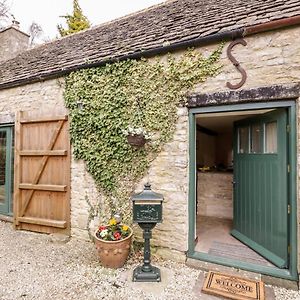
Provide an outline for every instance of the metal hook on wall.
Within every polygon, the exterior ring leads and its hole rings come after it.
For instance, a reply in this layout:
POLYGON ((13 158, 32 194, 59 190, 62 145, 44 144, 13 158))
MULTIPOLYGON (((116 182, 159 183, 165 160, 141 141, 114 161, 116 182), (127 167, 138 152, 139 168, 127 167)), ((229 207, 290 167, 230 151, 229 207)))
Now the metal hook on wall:
POLYGON ((234 46, 238 44, 245 46, 247 45, 247 42, 243 39, 239 39, 232 41, 229 45, 227 49, 227 54, 228 58, 233 64, 240 73, 241 73, 242 77, 241 81, 237 84, 232 84, 229 82, 226 83, 226 86, 231 89, 238 89, 243 86, 246 81, 247 77, 247 75, 246 71, 242 68, 240 64, 231 53, 234 46))

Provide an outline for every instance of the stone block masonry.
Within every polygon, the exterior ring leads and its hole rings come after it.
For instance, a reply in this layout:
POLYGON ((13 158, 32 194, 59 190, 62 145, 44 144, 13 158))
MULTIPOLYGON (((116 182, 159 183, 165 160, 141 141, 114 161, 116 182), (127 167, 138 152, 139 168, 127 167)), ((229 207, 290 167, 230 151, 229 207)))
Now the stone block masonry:
POLYGON ((54 109, 59 110, 65 110, 63 94, 64 88, 64 79, 54 79, 18 87, 9 89, 0 90, 0 113, 14 114, 18 111, 23 110, 23 111, 30 110, 39 110, 45 112, 45 113, 53 111, 54 109))
POLYGON ((29 36, 13 26, 10 27, 2 30, 0 28, 0 62, 3 61, 13 58, 22 52, 29 48, 29 36))
POLYGON ((222 218, 229 219, 233 219, 233 187, 232 189, 233 173, 217 172, 210 172, 204 173, 202 172, 198 172, 197 181, 197 200, 198 210, 197 214, 204 216, 222 218))
MULTIPOLYGON (((300 74, 299 70, 300 60, 300 46, 297 40, 300 34, 300 27, 296 27, 286 29, 268 32, 246 37, 247 46, 238 45, 233 48, 232 54, 240 63, 245 70, 248 76, 246 83, 241 89, 247 89, 279 84, 285 84, 296 83, 300 81, 300 74)), ((219 74, 213 78, 208 78, 206 82, 199 85, 196 91, 202 93, 210 93, 230 90, 225 86, 227 81, 235 84, 240 81, 241 75, 232 64, 227 57, 226 50, 230 43, 226 43, 220 61, 222 68, 219 74)), ((215 46, 207 46, 199 50, 207 54, 211 53, 215 46)))
POLYGON ((178 115, 178 120, 172 141, 165 145, 163 150, 153 162, 149 170, 147 175, 138 186, 136 190, 137 192, 142 190, 144 184, 148 181, 150 182, 154 191, 163 194, 164 198, 163 207, 163 223, 157 225, 153 231, 153 236, 152 243, 157 246, 164 247, 180 251, 187 251, 188 221, 188 127, 187 116, 188 112, 186 108, 179 108, 177 113, 178 115))

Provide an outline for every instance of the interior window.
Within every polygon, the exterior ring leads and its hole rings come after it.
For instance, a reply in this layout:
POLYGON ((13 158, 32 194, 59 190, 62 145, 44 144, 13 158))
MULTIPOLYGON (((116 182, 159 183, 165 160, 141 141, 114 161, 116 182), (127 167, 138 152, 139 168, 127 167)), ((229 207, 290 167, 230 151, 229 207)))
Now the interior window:
POLYGON ((256 124, 251 126, 251 153, 261 153, 261 126, 258 124, 256 124))
POLYGON ((238 148, 238 152, 242 154, 245 153, 249 153, 249 127, 240 127, 238 130, 238 139, 239 143, 238 148))
POLYGON ((277 153, 277 123, 276 121, 274 122, 266 123, 265 126, 265 153, 277 153))

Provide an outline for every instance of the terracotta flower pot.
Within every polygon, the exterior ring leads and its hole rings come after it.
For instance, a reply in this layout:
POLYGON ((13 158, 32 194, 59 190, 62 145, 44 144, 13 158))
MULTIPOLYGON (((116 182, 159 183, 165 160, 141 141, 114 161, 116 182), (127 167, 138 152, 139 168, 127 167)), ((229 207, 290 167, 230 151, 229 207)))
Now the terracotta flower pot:
POLYGON ((129 236, 121 240, 115 241, 106 241, 98 238, 96 234, 98 231, 97 229, 94 235, 96 247, 99 259, 102 265, 105 267, 116 269, 122 267, 125 263, 128 257, 130 250, 132 240, 133 230, 129 227, 130 232, 129 236))
POLYGON ((127 140, 130 145, 134 147, 139 148, 144 146, 146 142, 146 140, 143 134, 136 134, 134 135, 129 135, 127 136, 127 140))

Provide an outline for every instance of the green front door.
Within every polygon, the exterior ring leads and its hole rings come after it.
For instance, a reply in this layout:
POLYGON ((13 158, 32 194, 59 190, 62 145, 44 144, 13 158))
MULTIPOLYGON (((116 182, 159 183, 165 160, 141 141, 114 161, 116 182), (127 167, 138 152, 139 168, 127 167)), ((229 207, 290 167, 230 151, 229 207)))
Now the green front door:
POLYGON ((0 214, 8 215, 12 215, 12 198, 13 184, 12 180, 13 174, 13 132, 12 127, 0 127, 0 214))
POLYGON ((232 235, 243 242, 270 261, 279 268, 288 268, 288 247, 289 243, 288 234, 288 191, 287 187, 288 165, 287 113, 286 109, 278 109, 271 112, 252 118, 236 122, 234 128, 235 143, 234 144, 234 228, 232 231, 232 235))

